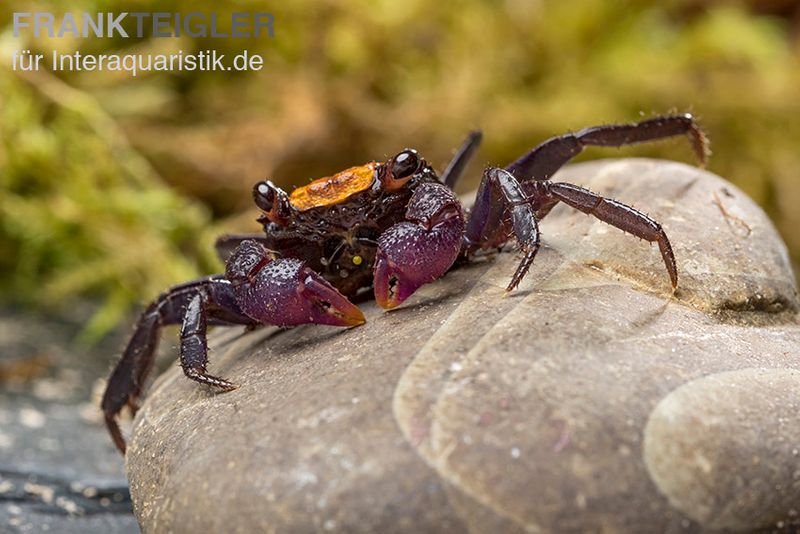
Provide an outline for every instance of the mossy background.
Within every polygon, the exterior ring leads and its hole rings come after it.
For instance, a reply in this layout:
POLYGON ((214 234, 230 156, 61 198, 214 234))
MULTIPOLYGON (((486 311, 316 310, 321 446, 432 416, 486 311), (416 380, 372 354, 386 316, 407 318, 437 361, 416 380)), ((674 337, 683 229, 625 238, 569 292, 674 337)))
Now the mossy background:
MULTIPOLYGON (((767 209, 788 244, 796 263, 800 256, 800 64, 800 7, 792 0, 738 2, 690 0, 660 2, 585 0, 434 3, 421 1, 275 2, 104 1, 38 2, 11 0, 0 5, 0 286, 6 307, 69 315, 77 301, 90 301, 95 310, 82 338, 95 340, 169 285, 221 269, 211 250, 215 235, 224 231, 257 230, 250 194, 251 183, 267 176, 286 188, 412 146, 441 169, 468 129, 483 128, 486 140, 462 192, 475 186, 484 163, 503 165, 548 136, 594 124, 627 121, 675 110, 698 114, 712 141, 711 170, 735 182, 767 209), (13 11, 63 11, 218 12, 274 12, 275 39, 57 39, 12 37, 11 23, 13 11), (191 52, 210 48, 232 56, 244 50, 264 55, 265 69, 257 73, 184 72, 127 74, 103 72, 15 72, 10 69, 12 51, 142 53, 191 52)), ((580 158, 648 156, 693 162, 687 142, 678 140, 630 148, 587 150, 580 158)))

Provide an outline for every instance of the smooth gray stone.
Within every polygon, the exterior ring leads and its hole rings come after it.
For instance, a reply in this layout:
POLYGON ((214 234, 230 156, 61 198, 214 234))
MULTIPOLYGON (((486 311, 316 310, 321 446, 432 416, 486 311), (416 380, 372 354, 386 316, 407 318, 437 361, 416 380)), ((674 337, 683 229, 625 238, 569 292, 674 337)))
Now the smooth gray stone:
POLYGON ((518 259, 511 252, 456 270, 422 289, 402 307, 386 313, 371 302, 362 305, 368 324, 348 331, 310 325, 283 332, 270 327, 246 334, 235 328, 213 336, 210 370, 242 386, 231 393, 217 394, 186 379, 177 366, 158 379, 136 420, 126 462, 136 514, 145 532, 253 531, 470 532, 671 532, 800 528, 798 479, 800 348, 797 288, 784 246, 765 214, 736 187, 701 169, 672 162, 628 159, 599 161, 567 167, 554 178, 576 183, 633 205, 663 223, 675 250, 680 284, 674 296, 658 249, 562 205, 541 224, 544 246, 520 289, 506 296, 504 289, 518 259))

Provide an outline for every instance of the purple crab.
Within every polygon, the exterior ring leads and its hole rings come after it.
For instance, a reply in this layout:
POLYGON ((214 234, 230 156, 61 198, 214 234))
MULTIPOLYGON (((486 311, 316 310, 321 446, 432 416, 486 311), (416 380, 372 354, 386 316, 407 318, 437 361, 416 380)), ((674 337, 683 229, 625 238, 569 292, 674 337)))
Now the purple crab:
POLYGON ((595 126, 549 139, 504 168, 488 167, 484 172, 472 209, 465 210, 452 190, 481 141, 480 132, 470 134, 440 177, 414 149, 405 149, 383 163, 371 162, 315 181, 288 194, 268 181, 257 182, 253 190, 255 203, 262 211, 263 234, 222 236, 216 244, 221 258, 227 259, 225 272, 175 286, 150 303, 139 319, 136 329, 108 382, 101 406, 114 444, 124 453, 126 445, 116 418, 126 404, 134 413, 153 363, 161 326, 180 323, 180 362, 186 377, 221 390, 233 390, 236 384, 207 373, 207 326, 271 324, 285 327, 309 323, 350 327, 366 322, 361 310, 348 299, 371 288, 378 305, 391 309, 408 299, 418 288, 441 277, 455 265, 503 247, 513 236, 523 256, 506 289, 512 291, 527 273, 541 244, 538 223, 559 201, 659 246, 673 288, 677 287, 678 276, 675 259, 667 236, 659 223, 631 207, 575 185, 549 181, 556 171, 589 145, 617 147, 686 134, 702 165, 709 154, 707 137, 690 114, 660 116, 632 124, 595 126))

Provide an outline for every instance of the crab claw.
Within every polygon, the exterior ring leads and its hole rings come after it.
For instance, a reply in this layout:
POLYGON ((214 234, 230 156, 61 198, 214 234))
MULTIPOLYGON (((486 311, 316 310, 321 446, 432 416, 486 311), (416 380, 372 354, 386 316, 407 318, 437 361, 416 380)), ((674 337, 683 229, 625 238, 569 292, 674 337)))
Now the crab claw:
POLYGON ((407 269, 393 261, 385 251, 379 249, 376 258, 374 268, 374 295, 378 304, 385 309, 390 309, 399 305, 415 292, 421 286, 435 279, 424 275, 421 270, 407 269))
POLYGON ((390 228, 381 236, 374 266, 374 293, 377 303, 382 307, 388 309, 396 307, 403 302, 420 287, 443 276, 452 265, 458 255, 463 229, 463 221, 457 217, 441 222, 429 230, 422 226, 408 222, 399 223, 390 228))
POLYGON ((320 275, 306 267, 302 270, 305 276, 300 293, 307 304, 306 308, 313 323, 347 327, 362 325, 366 322, 364 315, 358 307, 353 304, 320 275))
POLYGON ((227 262, 226 275, 233 285, 237 304, 246 315, 263 323, 281 326, 292 326, 309 323, 348 327, 363 324, 365 319, 361 311, 320 275, 308 267, 302 261, 291 258, 276 258, 258 242, 250 240, 241 243, 227 262))
POLYGON ((374 265, 374 293, 377 303, 384 308, 394 308, 405 300, 420 287, 441 277, 449 270, 460 252, 464 229, 464 218, 460 203, 449 188, 440 183, 426 183, 418 186, 409 202, 405 216, 406 220, 390 227, 380 237, 374 265))

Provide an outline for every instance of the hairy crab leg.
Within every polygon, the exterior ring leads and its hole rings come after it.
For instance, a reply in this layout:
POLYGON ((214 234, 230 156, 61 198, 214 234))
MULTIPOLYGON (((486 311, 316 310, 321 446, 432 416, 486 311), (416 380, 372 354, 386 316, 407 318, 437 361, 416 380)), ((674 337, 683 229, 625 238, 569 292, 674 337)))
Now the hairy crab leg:
POLYGON ((213 303, 214 324, 236 324, 253 325, 255 321, 242 314, 236 305, 230 283, 223 277, 218 275, 200 279, 174 287, 160 296, 149 305, 140 317, 135 330, 109 380, 101 404, 107 427, 117 447, 124 453, 125 445, 116 417, 126 405, 135 413, 138 408, 138 401, 148 376, 153 367, 161 326, 182 322, 189 304, 200 292, 207 296, 208 301, 213 303))
MULTIPOLYGON (((710 154, 708 139, 691 114, 683 114, 657 117, 631 124, 597 126, 552 138, 542 143, 505 168, 516 179, 535 215, 534 219, 542 219, 560 201, 588 213, 625 231, 652 242, 657 242, 674 288, 677 284, 677 267, 670 244, 664 231, 657 222, 631 207, 611 199, 607 199, 582 188, 568 184, 551 184, 547 182, 557 170, 588 146, 624 146, 681 135, 687 136, 697 157, 703 165, 710 154)), ((483 179, 479 188, 467 223, 462 251, 466 259, 477 251, 498 248, 505 244, 513 232, 521 242, 528 238, 523 235, 521 241, 514 218, 515 202, 509 202, 508 188, 498 188, 493 180, 483 179)), ((534 260, 528 249, 509 285, 509 290, 517 286, 534 260)))
POLYGON ((619 147, 667 138, 679 135, 687 135, 694 151, 703 166, 710 154, 708 139, 691 114, 682 114, 657 117, 631 124, 597 126, 583 129, 576 133, 571 133, 548 139, 505 168, 521 181, 534 180, 547 180, 559 169, 587 146, 619 147))
POLYGON ((440 181, 445 184, 448 188, 453 189, 465 170, 469 162, 480 145, 482 138, 482 132, 477 130, 469 133, 467 137, 451 160, 441 176, 440 181))
POLYGON ((653 219, 630 206, 612 199, 606 198, 584 188, 572 184, 544 182, 538 184, 546 193, 570 206, 594 217, 626 232, 651 242, 657 242, 664 262, 668 272, 673 289, 677 287, 678 276, 675 258, 668 237, 659 223, 653 219))
POLYGON ((540 234, 538 226, 538 222, 533 209, 519 183, 509 172, 498 168, 490 168, 485 171, 483 179, 489 182, 490 186, 500 189, 511 213, 512 226, 520 248, 523 253, 523 257, 505 291, 511 291, 517 287, 529 269, 540 247, 540 234))
POLYGON ((487 249, 502 246, 508 238, 506 218, 510 219, 511 228, 524 255, 507 288, 508 292, 517 287, 529 269, 540 247, 540 234, 536 214, 519 181, 508 171, 490 166, 485 171, 478 189, 477 200, 466 228, 463 247, 466 253, 470 254, 479 249, 487 249), (491 233, 487 232, 487 227, 500 228, 504 231, 495 233, 497 237, 493 242, 491 233))
POLYGON ((207 374, 206 367, 208 362, 207 349, 207 333, 208 297, 204 292, 199 292, 192 299, 186 309, 182 324, 180 335, 181 348, 180 353, 181 366, 185 375, 189 378, 198 382, 227 391, 235 389, 236 385, 227 380, 207 374))

